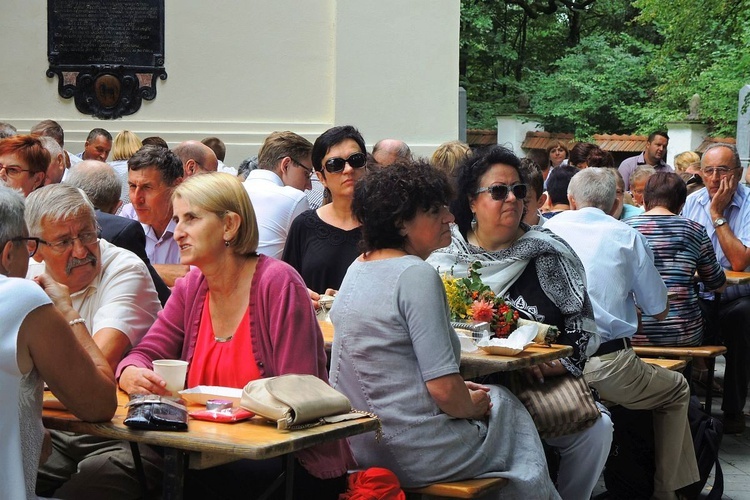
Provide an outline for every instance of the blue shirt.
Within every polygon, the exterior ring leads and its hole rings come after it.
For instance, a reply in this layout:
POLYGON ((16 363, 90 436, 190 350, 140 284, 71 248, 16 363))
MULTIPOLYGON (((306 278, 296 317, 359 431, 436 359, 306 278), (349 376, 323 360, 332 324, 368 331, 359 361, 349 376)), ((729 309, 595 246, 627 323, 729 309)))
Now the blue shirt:
MULTIPOLYGON (((688 196, 681 215, 703 225, 714 248, 718 261, 724 269, 731 269, 731 265, 723 251, 710 214, 710 198, 706 187, 688 196)), ((723 216, 734 235, 746 246, 750 246, 750 205, 748 201, 750 189, 740 183, 729 205, 725 210, 723 216)), ((724 299, 731 300, 738 297, 750 295, 750 284, 729 286, 722 294, 724 299)), ((744 270, 750 272, 750 266, 744 270)))

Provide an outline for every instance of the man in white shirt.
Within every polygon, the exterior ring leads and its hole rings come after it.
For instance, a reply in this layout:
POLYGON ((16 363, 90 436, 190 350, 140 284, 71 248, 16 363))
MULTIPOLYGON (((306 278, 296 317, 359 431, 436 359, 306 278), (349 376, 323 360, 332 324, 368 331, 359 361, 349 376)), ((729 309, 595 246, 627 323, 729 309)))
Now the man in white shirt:
POLYGON ((545 227, 565 239, 579 256, 585 268, 589 296, 592 302, 596 324, 601 337, 601 344, 595 352, 591 352, 584 371, 585 379, 603 398, 629 409, 653 410, 656 466, 653 499, 676 499, 676 490, 696 482, 699 477, 687 413, 690 395, 687 382, 681 374, 647 364, 637 357, 630 346, 630 338, 636 333, 638 322, 636 304, 643 314, 663 319, 669 311, 666 287, 653 263, 653 255, 646 239, 637 231, 611 216, 618 208, 614 170, 606 168, 588 168, 574 175, 568 187, 568 198, 572 210, 562 212, 546 222, 545 227))
MULTIPOLYGON (((71 303, 109 364, 115 368, 126 351, 138 343, 153 323, 161 307, 154 285, 144 263, 132 253, 99 239, 94 209, 81 190, 66 184, 54 184, 41 188, 27 198, 25 218, 36 249, 26 277, 32 278, 44 273, 67 288, 69 295, 60 299, 71 303)), ((39 471, 37 487, 40 495, 58 498, 120 498, 133 494, 136 498, 140 492, 129 443, 52 431, 52 455, 39 471)), ((149 477, 158 478, 160 457, 152 450, 141 446, 146 471, 149 477)))
POLYGON ((312 144, 306 139, 292 132, 285 131, 273 133, 266 138, 258 154, 258 168, 250 172, 244 184, 253 206, 258 224, 259 234, 258 252, 279 259, 281 258, 289 229, 293 220, 300 214, 310 208, 304 190, 311 189, 311 178, 313 171, 311 164, 311 156, 312 144))
POLYGON ((172 219, 173 214, 171 200, 172 192, 183 179, 184 173, 182 163, 173 152, 165 148, 149 145, 141 148, 128 161, 128 179, 130 204, 124 206, 119 215, 131 219, 137 220, 142 224, 146 237, 146 253, 151 263, 168 286, 172 286, 177 278, 187 273, 188 267, 180 265, 180 255, 179 246, 173 238, 175 223, 172 219))

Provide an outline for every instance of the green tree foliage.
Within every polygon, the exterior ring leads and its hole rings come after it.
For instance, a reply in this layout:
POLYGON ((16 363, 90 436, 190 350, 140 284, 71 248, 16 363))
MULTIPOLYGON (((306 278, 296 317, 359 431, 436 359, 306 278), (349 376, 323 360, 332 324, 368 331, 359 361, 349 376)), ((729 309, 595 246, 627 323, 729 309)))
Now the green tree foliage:
POLYGON ((551 0, 462 0, 461 29, 461 83, 467 90, 470 127, 493 128, 497 114, 517 112, 519 96, 524 94, 530 97, 533 114, 539 114, 546 130, 574 132, 579 138, 595 132, 642 133, 664 127, 666 122, 686 118, 690 97, 697 92, 702 100, 701 117, 717 135, 734 135, 738 90, 750 81, 750 0, 599 0, 593 1, 551 0))
POLYGON ((637 20, 641 25, 653 25, 665 40, 648 65, 659 72, 659 80, 650 107, 661 110, 664 116, 677 115, 682 118, 687 112, 687 102, 695 92, 701 97, 701 119, 711 125, 713 134, 735 136, 736 127, 738 90, 750 81, 750 0, 637 0, 633 4, 642 11, 637 20))
POLYGON ((641 104, 649 99, 649 91, 655 84, 653 76, 646 68, 651 54, 651 46, 640 42, 627 35, 620 35, 615 43, 611 43, 601 35, 593 35, 583 38, 577 46, 567 51, 564 56, 552 64, 550 72, 533 72, 527 82, 533 111, 542 117, 546 130, 556 132, 571 132, 582 138, 597 133, 623 133, 637 127, 640 116, 637 111, 641 104))

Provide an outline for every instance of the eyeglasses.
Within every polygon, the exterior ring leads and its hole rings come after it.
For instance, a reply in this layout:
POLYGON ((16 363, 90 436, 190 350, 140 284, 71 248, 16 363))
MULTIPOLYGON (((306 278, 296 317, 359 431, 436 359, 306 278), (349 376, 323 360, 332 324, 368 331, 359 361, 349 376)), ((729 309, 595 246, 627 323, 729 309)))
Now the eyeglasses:
POLYGON ((23 172, 30 172, 30 169, 23 169, 17 166, 13 165, 4 165, 0 164, 0 171, 5 170, 8 177, 11 178, 17 178, 23 172))
POLYGON ((35 237, 14 237, 9 241, 18 242, 26 242, 28 253, 29 258, 33 257, 36 253, 38 249, 38 246, 41 240, 35 237))
POLYGON ((87 246, 92 244, 98 241, 99 236, 98 232, 92 231, 80 233, 77 237, 71 238, 66 238, 53 242, 48 242, 37 238, 39 243, 47 245, 54 253, 62 254, 72 248, 75 240, 78 240, 82 245, 87 246))
POLYGON ((367 158, 364 153, 358 152, 360 153, 354 153, 347 158, 346 159, 338 157, 330 158, 325 162, 325 168, 330 173, 338 173, 344 170, 346 164, 348 163, 352 168, 357 169, 365 166, 367 158))
POLYGON ((306 172, 309 177, 313 176, 314 172, 313 168, 308 167, 294 159, 294 158, 290 157, 290 159, 294 165, 302 169, 306 172))
POLYGON ((707 168, 702 168, 702 173, 707 176, 711 177, 715 174, 719 174, 719 177, 726 177, 732 172, 740 167, 729 168, 725 167, 717 167, 713 168, 709 167, 707 168))
POLYGON ((484 192, 489 192, 493 200, 500 201, 505 201, 511 191, 516 199, 523 200, 527 194, 527 185, 518 183, 520 184, 507 185, 505 184, 496 184, 486 187, 478 189, 474 194, 480 194, 484 192))

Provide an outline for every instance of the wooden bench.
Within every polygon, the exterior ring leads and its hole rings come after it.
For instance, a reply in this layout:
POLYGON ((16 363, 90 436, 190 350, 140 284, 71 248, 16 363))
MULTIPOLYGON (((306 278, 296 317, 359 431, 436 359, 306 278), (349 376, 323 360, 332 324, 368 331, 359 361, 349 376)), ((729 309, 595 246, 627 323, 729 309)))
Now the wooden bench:
POLYGON ((477 498, 489 492, 501 489, 508 484, 508 479, 502 478, 488 478, 484 479, 473 479, 461 481, 441 483, 437 483, 421 488, 404 488, 408 499, 420 499, 426 497, 447 498, 470 499, 477 498))
POLYGON ((706 412, 710 414, 712 405, 713 387, 715 364, 715 358, 726 353, 727 349, 725 346, 706 346, 684 347, 648 346, 633 346, 634 352, 640 357, 647 357, 652 358, 656 357, 673 358, 688 360, 692 358, 704 358, 708 370, 707 374, 705 408, 706 412))
POLYGON ((673 371, 681 371, 687 366, 687 361, 683 359, 676 359, 654 358, 640 358, 645 362, 652 365, 659 366, 666 369, 673 371))

